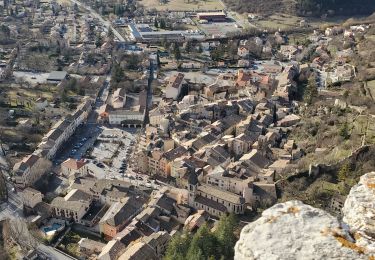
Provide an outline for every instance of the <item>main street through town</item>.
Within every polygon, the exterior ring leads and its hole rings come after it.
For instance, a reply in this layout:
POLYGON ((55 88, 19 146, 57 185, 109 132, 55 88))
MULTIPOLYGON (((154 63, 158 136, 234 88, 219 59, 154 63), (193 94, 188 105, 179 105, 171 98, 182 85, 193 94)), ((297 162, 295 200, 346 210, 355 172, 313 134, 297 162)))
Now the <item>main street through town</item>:
POLYGON ((90 15, 91 15, 99 20, 102 24, 105 30, 109 29, 108 28, 112 29, 113 32, 115 36, 120 42, 125 42, 130 40, 128 38, 126 39, 112 26, 110 21, 105 20, 103 17, 90 7, 84 4, 83 4, 79 1, 75 0, 71 0, 71 1, 73 4, 77 4, 79 7, 84 9, 90 13, 90 15))
POLYGON ((67 142, 64 147, 57 155, 54 161, 55 165, 58 165, 65 160, 69 158, 81 159, 89 148, 91 148, 97 138, 103 130, 97 122, 100 107, 106 103, 109 95, 110 81, 110 74, 108 74, 98 95, 96 99, 94 107, 90 114, 89 114, 87 123, 81 126, 77 129, 73 135, 67 142))

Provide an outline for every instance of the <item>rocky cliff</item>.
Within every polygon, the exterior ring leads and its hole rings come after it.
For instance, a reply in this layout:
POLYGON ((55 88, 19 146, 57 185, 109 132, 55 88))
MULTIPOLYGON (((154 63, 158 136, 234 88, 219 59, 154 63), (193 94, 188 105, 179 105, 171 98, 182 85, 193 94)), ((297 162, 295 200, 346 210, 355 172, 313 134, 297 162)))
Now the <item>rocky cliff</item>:
POLYGON ((375 172, 371 172, 361 176, 359 183, 352 188, 345 202, 343 210, 343 221, 348 225, 356 240, 357 245, 364 248, 366 252, 375 255, 375 172))
POLYGON ((323 210, 306 205, 299 201, 290 201, 278 204, 264 211, 259 219, 249 224, 242 230, 240 238, 235 247, 235 260, 261 259, 268 260, 276 259, 280 260, 287 259, 374 259, 375 251, 375 171, 362 176, 359 183, 353 187, 343 207, 344 223, 340 222, 334 217, 323 210))

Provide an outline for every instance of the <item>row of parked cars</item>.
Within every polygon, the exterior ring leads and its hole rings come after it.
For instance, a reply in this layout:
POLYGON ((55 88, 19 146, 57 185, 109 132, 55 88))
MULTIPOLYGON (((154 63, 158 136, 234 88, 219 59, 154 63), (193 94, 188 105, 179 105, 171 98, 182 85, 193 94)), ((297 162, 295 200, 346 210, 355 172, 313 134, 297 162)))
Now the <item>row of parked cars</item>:
POLYGON ((119 169, 119 173, 124 174, 127 168, 127 163, 125 158, 122 162, 122 163, 119 169))
POLYGON ((91 161, 98 167, 101 168, 105 168, 105 165, 103 163, 96 160, 91 161))
POLYGON ((81 141, 74 145, 74 146, 70 153, 71 156, 75 155, 77 153, 78 149, 80 149, 88 139, 88 138, 85 137, 81 139, 81 141))

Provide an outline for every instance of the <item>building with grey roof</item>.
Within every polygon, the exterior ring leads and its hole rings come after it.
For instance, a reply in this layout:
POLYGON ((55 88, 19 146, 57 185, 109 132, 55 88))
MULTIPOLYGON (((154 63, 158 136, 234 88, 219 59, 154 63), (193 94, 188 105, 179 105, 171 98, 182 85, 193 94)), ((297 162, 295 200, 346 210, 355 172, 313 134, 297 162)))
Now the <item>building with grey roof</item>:
POLYGON ((56 83, 56 84, 61 82, 62 80, 66 79, 68 75, 66 71, 51 71, 47 79, 47 82, 52 83, 56 83))
POLYGON ((165 40, 170 41, 176 42, 180 42, 186 39, 194 39, 201 40, 205 38, 205 35, 199 31, 195 30, 180 30, 170 31, 166 30, 162 31, 154 31, 149 25, 145 24, 138 24, 130 23, 128 27, 132 36, 134 40, 141 42, 160 42, 165 40))

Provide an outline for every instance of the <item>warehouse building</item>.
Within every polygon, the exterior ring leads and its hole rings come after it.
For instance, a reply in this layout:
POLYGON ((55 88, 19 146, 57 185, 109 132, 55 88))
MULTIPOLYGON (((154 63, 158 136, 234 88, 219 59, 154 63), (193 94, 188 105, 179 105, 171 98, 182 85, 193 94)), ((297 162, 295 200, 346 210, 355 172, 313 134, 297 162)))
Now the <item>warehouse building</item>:
POLYGON ((205 20, 209 22, 223 22, 227 21, 227 16, 225 12, 223 11, 219 11, 221 12, 207 12, 197 13, 197 18, 200 20, 205 20))
POLYGON ((129 29, 134 40, 141 42, 159 42, 165 40, 176 42, 181 42, 187 39, 192 39, 203 40, 205 37, 205 35, 199 31, 195 30, 191 30, 183 31, 182 30, 176 31, 155 31, 147 24, 129 24, 129 29))

